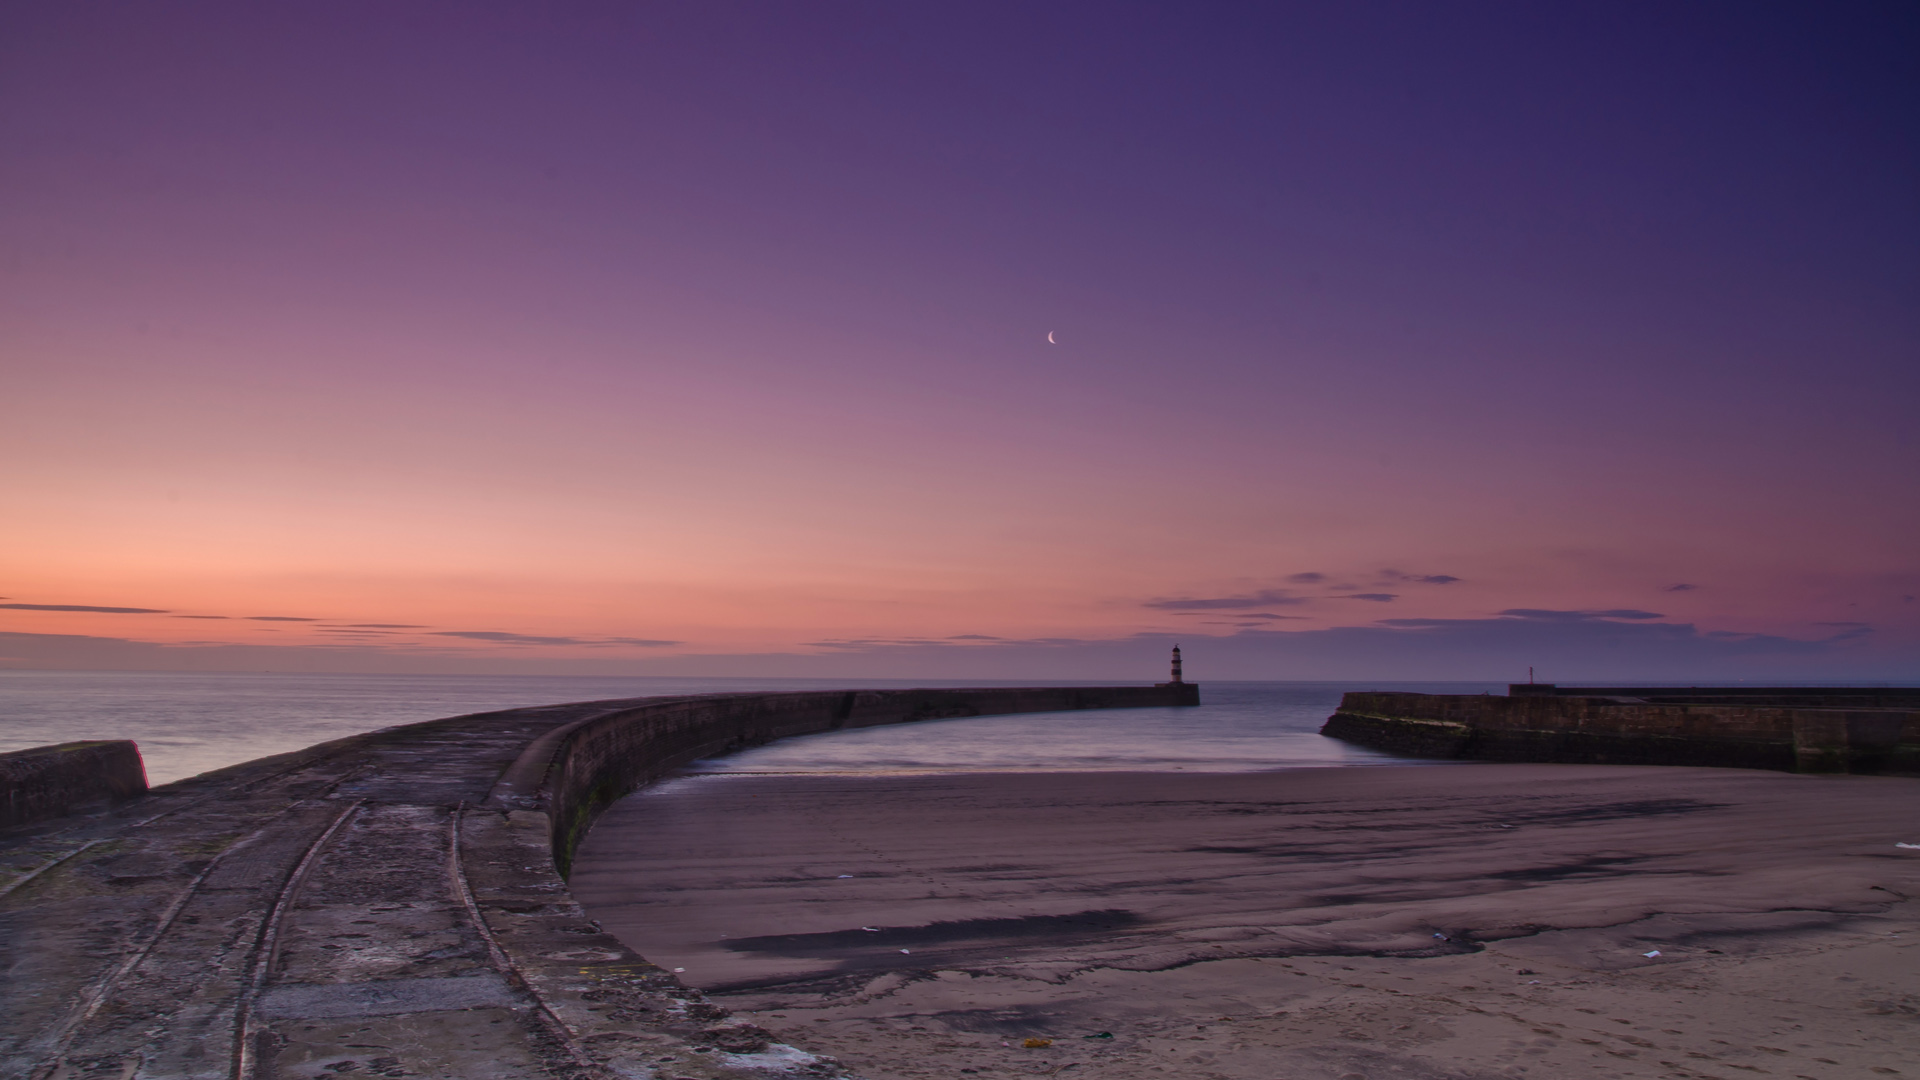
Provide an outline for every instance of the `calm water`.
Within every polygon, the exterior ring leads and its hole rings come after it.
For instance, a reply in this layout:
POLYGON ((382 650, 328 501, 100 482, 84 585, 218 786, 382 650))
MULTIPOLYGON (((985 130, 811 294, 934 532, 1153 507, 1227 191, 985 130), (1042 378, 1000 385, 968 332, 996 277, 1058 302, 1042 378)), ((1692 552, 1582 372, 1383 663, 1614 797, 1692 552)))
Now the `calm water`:
MULTIPOLYGON (((924 681, 728 679, 0 671, 0 751, 81 739, 131 738, 138 742, 155 784, 381 727, 510 707, 666 694, 928 685, 924 681)), ((785 772, 1145 770, 1238 771, 1401 761, 1315 735, 1345 689, 1388 688, 1464 693, 1500 688, 1490 684, 1224 683, 1203 684, 1201 708, 1041 714, 930 722, 797 738, 694 766, 702 772, 785 772)), ((997 685, 948 681, 943 685, 997 685)))

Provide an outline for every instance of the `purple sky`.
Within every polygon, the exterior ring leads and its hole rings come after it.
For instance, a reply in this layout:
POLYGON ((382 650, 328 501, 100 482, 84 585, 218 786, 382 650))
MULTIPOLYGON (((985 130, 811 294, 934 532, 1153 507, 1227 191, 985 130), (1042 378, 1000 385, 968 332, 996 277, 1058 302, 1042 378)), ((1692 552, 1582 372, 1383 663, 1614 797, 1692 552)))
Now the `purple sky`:
POLYGON ((1572 678, 1920 678, 1920 363, 1920 8, 1912 4, 468 4, 11 4, 0 19, 0 494, 15 520, 0 538, 0 667, 232 667, 1000 677, 1153 675, 1173 634, 1199 677, 1523 678, 1526 663, 1572 678))

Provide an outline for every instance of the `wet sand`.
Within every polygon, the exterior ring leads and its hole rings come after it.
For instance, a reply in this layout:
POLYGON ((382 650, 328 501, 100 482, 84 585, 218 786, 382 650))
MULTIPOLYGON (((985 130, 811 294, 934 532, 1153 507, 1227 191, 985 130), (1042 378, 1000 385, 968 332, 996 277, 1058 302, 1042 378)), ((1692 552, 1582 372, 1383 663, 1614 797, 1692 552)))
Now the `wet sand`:
POLYGON ((1466 765, 1435 768, 1341 768, 1258 774, 1006 774, 914 777, 726 776, 682 779, 622 802, 595 829, 576 864, 572 890, 608 931, 751 1021, 874 1079, 975 1076, 1322 1078, 1920 1076, 1920 881, 1920 823, 1920 780, 1699 769, 1536 765, 1466 765))

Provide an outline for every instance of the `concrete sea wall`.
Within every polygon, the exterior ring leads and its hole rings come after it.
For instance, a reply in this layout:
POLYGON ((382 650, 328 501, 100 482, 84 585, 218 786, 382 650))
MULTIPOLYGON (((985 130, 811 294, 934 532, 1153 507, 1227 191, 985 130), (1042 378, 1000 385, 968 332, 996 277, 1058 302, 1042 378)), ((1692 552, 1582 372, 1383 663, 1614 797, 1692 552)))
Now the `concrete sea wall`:
POLYGON ((692 759, 791 735, 936 718, 1025 712, 1199 704, 1196 686, 918 690, 715 695, 579 703, 448 718, 354 736, 161 786, 107 810, 0 830, 0 1077, 114 1076, 154 1080, 289 1080, 338 1075, 457 1077, 463 1080, 605 1080, 668 1077, 726 1080, 845 1076, 839 1065, 728 1018, 728 1013, 601 930, 569 895, 563 872, 591 820, 614 799, 692 759))
POLYGON ((22 825, 138 797, 148 790, 147 778, 136 746, 131 740, 74 742, 0 754, 0 828, 22 825))
MULTIPOLYGON (((1739 696, 1720 693, 1711 704, 1694 703, 1682 689, 1609 691, 1610 696, 1575 696, 1566 692, 1530 694, 1517 687, 1515 696, 1357 692, 1345 694, 1338 710, 1322 728, 1323 734, 1374 748, 1426 757, 1535 762, 1715 766, 1797 771, 1920 774, 1920 711, 1912 708, 1855 708, 1805 707, 1798 702, 1831 700, 1810 692, 1789 699, 1797 704, 1785 707, 1758 690, 1739 696), (1675 700, 1646 700, 1664 694, 1675 700)), ((1878 698, 1856 693, 1862 703, 1877 703, 1893 693, 1878 698)))
POLYGON ((1894 687, 1802 687, 1780 686, 1686 687, 1576 687, 1551 684, 1510 684, 1509 696, 1581 697, 1660 704, 1723 705, 1760 705, 1783 708, 1876 710, 1920 708, 1920 688, 1894 687))

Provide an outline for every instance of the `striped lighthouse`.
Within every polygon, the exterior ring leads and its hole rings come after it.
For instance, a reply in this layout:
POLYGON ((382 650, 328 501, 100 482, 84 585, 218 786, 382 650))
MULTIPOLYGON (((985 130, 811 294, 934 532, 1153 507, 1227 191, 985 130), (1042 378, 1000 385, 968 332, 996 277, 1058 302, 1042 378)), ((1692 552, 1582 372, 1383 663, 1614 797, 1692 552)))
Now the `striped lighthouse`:
POLYGON ((1199 688, 1197 684, 1185 682, 1183 675, 1181 648, 1177 645, 1172 648, 1171 661, 1171 678, 1169 682, 1154 685, 1169 691, 1168 704, 1180 706, 1196 706, 1200 704, 1199 695, 1199 688))

